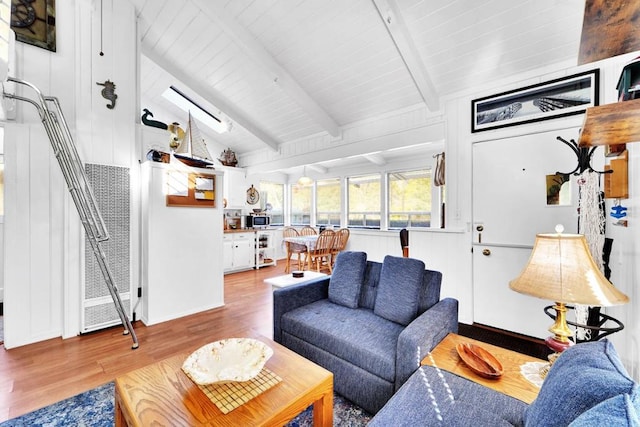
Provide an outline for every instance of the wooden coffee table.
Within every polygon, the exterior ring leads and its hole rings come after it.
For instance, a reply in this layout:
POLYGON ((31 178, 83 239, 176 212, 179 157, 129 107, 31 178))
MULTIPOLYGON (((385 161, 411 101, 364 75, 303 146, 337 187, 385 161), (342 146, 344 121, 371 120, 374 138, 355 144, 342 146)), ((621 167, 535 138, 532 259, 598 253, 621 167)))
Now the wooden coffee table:
POLYGON ((531 403, 537 396, 540 389, 523 377, 520 371, 520 366, 529 362, 546 362, 540 359, 455 334, 450 333, 422 360, 421 365, 435 366, 470 380, 527 403, 531 403), (481 346, 492 354, 503 366, 503 375, 498 379, 487 379, 480 376, 471 370, 467 366, 460 358, 456 350, 456 345, 461 342, 469 342, 481 346))
POLYGON ((271 347, 275 351, 265 366, 283 380, 227 414, 223 414, 213 402, 184 374, 181 367, 189 352, 153 364, 116 378, 115 383, 115 426, 148 426, 153 425, 176 426, 261 426, 284 425, 313 403, 314 426, 333 426, 333 374, 321 367, 267 338, 259 336, 253 336, 271 347))

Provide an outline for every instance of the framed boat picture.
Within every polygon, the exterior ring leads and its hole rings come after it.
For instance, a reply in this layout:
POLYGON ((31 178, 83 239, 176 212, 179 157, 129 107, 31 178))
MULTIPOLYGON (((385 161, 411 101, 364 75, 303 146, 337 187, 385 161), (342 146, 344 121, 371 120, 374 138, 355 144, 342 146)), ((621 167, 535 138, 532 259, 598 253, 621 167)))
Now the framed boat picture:
POLYGON ((477 99, 471 102, 472 114, 472 132, 477 132, 572 115, 584 113, 587 108, 599 105, 599 69, 592 70, 513 90, 477 99))
POLYGON ((16 33, 16 40, 36 46, 55 52, 56 46, 55 0, 11 0, 11 29, 16 33))

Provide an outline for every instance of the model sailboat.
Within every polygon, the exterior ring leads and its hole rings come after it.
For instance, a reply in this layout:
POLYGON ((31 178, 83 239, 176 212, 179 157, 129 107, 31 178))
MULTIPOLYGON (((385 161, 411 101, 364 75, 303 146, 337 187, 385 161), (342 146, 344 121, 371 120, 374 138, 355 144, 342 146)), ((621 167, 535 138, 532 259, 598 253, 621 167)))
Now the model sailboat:
POLYGON ((213 167, 214 164, 211 158, 205 142, 200 133, 195 121, 189 112, 188 121, 188 125, 183 139, 173 153, 176 158, 189 166, 202 168, 213 167))

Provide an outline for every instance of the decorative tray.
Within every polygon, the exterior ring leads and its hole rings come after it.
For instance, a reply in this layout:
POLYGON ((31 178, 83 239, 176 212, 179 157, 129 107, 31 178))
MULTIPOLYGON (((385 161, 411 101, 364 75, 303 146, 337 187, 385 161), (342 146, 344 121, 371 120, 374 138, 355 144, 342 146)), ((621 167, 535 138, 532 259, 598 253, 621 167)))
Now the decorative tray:
POLYGON ((205 345, 188 356, 182 366, 182 370, 198 385, 204 385, 234 382, 242 382, 251 380, 259 374, 267 361, 273 354, 273 350, 261 341, 249 338, 230 338, 205 345))
POLYGON ((457 353, 466 365, 475 373, 485 378, 492 379, 498 379, 503 373, 503 368, 501 364, 493 355, 483 348, 474 344, 468 343, 460 343, 456 345, 457 353))

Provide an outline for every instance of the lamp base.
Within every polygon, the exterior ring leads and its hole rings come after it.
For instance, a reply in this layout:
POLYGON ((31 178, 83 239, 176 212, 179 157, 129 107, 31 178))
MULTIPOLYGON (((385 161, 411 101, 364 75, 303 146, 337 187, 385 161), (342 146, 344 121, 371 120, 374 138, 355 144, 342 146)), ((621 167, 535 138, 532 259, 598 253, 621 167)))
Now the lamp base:
POLYGON ((573 341, 560 341, 555 338, 556 337, 550 336, 545 339, 545 341, 546 345, 552 350, 556 353, 561 353, 568 348, 573 345, 573 341))

